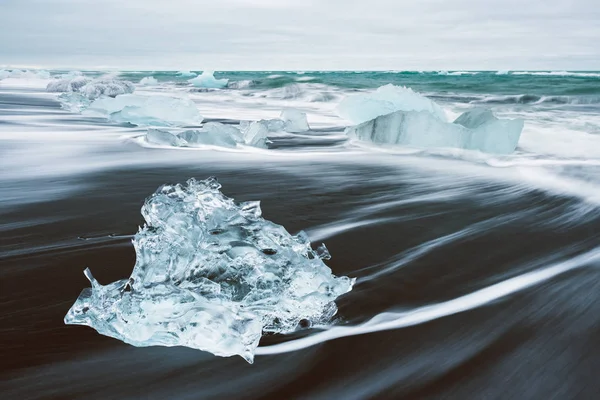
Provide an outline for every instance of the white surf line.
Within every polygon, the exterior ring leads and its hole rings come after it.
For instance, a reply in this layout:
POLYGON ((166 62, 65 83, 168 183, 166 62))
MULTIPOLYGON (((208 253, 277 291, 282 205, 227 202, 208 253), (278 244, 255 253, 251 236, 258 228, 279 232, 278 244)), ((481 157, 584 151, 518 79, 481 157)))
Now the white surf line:
POLYGON ((600 246, 588 252, 565 261, 559 262, 545 268, 523 274, 455 299, 444 302, 418 308, 410 311, 397 313, 389 312, 379 314, 363 324, 349 327, 333 327, 311 336, 275 345, 257 348, 256 355, 267 355, 285 353, 299 350, 338 338, 380 331, 396 329, 417 325, 480 307, 546 281, 566 272, 586 265, 591 262, 600 261, 600 246))
POLYGON ((388 217, 386 218, 380 218, 355 221, 350 221, 355 218, 350 218, 340 222, 331 223, 305 230, 312 242, 330 238, 344 232, 352 230, 356 228, 372 225, 385 223, 402 219, 398 217, 388 217))

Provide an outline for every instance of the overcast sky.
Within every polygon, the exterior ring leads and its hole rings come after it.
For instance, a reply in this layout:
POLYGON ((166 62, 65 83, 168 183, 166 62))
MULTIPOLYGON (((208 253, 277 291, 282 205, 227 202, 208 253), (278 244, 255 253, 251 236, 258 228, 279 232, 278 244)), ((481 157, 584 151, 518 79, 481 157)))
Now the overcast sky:
POLYGON ((600 70, 600 5, 596 0, 295 0, 0 0, 0 65, 85 68, 110 67, 125 69, 305 70, 318 69, 371 70, 375 69, 408 70, 515 69, 600 70))

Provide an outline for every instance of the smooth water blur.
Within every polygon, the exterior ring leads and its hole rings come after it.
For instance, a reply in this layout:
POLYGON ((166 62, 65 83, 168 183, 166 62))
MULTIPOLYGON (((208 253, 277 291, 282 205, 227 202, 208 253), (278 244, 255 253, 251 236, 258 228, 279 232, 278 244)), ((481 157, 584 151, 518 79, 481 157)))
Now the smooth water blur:
MULTIPOLYGON (((164 94, 192 99, 206 120, 229 123, 275 117, 287 106, 308 113, 310 133, 275 137, 269 149, 239 148, 177 149, 150 145, 141 139, 146 129, 63 111, 54 94, 44 92, 48 79, 7 79, 0 81, 0 336, 0 397, 10 399, 88 398, 215 399, 244 398, 286 399, 449 398, 596 398, 600 385, 593 373, 600 365, 599 326, 600 134, 599 73, 531 73, 303 72, 224 72, 214 76, 231 80, 229 89, 200 91, 174 72, 111 72, 112 76, 136 82, 136 93, 150 96, 164 94), (63 326, 63 317, 83 287, 89 286, 82 272, 87 265, 102 284, 129 277, 136 258, 130 240, 142 222, 140 209, 145 198, 163 184, 217 176, 226 195, 240 201, 260 200, 264 216, 294 233, 305 229, 313 243, 325 242, 333 257, 328 263, 334 274, 358 278, 354 290, 338 299, 339 312, 332 327, 315 327, 286 335, 264 335, 252 367, 240 358, 222 358, 188 348, 134 348, 84 327, 63 326), (469 107, 485 105, 502 117, 525 119, 525 127, 517 151, 505 157, 461 150, 371 146, 347 141, 343 131, 348 122, 337 116, 336 106, 346 94, 375 88, 388 83, 410 86, 440 104, 450 120, 469 107), (137 83, 147 75, 158 79, 158 85, 141 86, 137 83)), ((90 76, 105 76, 106 72, 83 72, 90 76)))

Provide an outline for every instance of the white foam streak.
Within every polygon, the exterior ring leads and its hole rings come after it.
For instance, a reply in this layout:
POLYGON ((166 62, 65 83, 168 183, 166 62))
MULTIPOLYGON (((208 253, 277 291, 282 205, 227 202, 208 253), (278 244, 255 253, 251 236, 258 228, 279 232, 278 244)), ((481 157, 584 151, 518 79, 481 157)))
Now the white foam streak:
POLYGON ((478 308, 549 280, 568 271, 585 266, 591 263, 600 261, 600 247, 583 254, 565 261, 556 263, 548 267, 540 269, 514 277, 464 296, 444 302, 404 312, 388 312, 379 314, 363 324, 349 327, 334 327, 311 336, 271 346, 258 348, 256 354, 265 355, 285 353, 299 350, 338 338, 407 327, 421 324, 459 313, 478 308))

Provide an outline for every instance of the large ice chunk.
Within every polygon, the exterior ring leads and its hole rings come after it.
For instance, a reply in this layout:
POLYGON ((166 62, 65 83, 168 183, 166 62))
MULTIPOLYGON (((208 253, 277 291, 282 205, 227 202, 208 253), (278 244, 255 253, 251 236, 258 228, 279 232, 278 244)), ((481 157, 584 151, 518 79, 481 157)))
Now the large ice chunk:
POLYGON ((204 181, 189 180, 186 185, 165 185, 147 199, 142 209, 146 224, 133 238, 137 260, 130 278, 103 286, 94 279, 89 270, 84 271, 93 287, 84 289, 65 317, 65 323, 91 326, 100 333, 136 346, 185 346, 207 351, 219 356, 239 355, 251 363, 262 333, 291 333, 301 325, 328 323, 337 310, 334 299, 351 290, 354 280, 347 277, 335 277, 322 260, 330 257, 324 246, 313 251, 306 234, 290 235, 283 227, 262 218, 259 202, 235 203, 220 192, 220 185, 214 177, 204 181))
POLYGON ((188 81, 197 87, 204 88, 222 88, 226 87, 228 83, 228 79, 215 79, 213 71, 206 70, 200 75, 188 81))
POLYGON ((105 97, 98 99, 91 104, 88 109, 83 112, 87 115, 104 117, 115 122, 127 122, 138 125, 157 126, 179 126, 198 125, 202 122, 203 118, 192 100, 158 95, 154 96, 146 96, 131 94, 123 94, 113 98, 109 97, 105 97))
POLYGON ((389 84, 378 88, 375 92, 357 94, 346 97, 338 106, 338 112, 339 116, 357 124, 371 120, 379 116, 385 115, 397 111, 428 111, 433 117, 446 122, 445 112, 436 103, 406 87, 400 87, 389 84))
POLYGON ((498 154, 510 154, 516 149, 523 126, 523 120, 501 120, 495 117, 491 111, 475 109, 466 112, 453 123, 443 122, 427 111, 397 111, 347 129, 348 135, 359 140, 382 144, 397 144, 428 148, 433 147, 447 147, 460 148, 498 154))
POLYGON ((306 113, 301 112, 295 109, 286 109, 282 111, 280 118, 285 124, 285 131, 292 133, 306 132, 310 129, 308 124, 307 117, 306 113))

